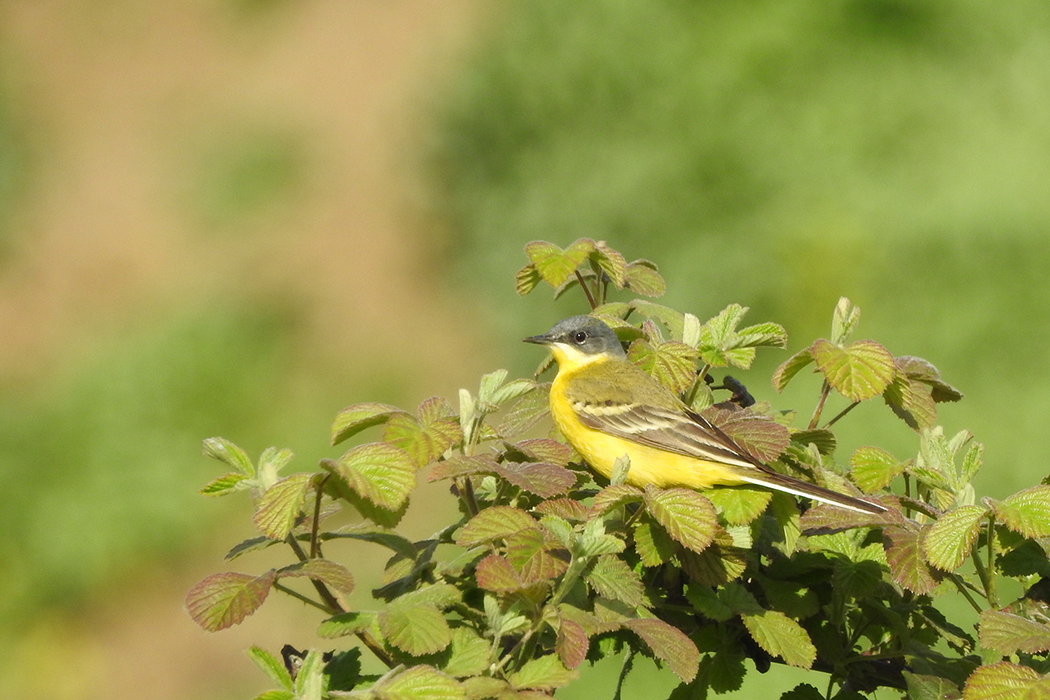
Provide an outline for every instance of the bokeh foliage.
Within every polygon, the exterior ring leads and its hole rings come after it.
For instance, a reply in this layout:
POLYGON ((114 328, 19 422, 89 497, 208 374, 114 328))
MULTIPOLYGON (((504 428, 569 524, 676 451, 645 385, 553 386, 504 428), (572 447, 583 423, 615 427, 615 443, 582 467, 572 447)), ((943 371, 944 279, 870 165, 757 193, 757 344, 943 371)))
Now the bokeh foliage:
MULTIPOLYGON (((978 478, 989 493, 1000 496, 1044 475, 1038 427, 1050 421, 1050 368, 1043 349, 1050 333, 1050 199, 1044 195, 1050 167, 1050 17, 1041 3, 905 2, 886 0, 733 3, 671 0, 644 4, 535 2, 512 4, 445 104, 445 129, 432 161, 443 185, 440 202, 453 224, 464 269, 485 288, 493 317, 505 314, 514 296, 498 278, 514 262, 520 242, 539 237, 565 243, 581 236, 607 239, 622 250, 658 259, 667 278, 690 281, 671 290, 669 301, 712 314, 732 301, 746 304, 762 316, 789 319, 797 337, 824 332, 816 310, 829 308, 843 294, 878 316, 866 318, 867 328, 893 348, 907 345, 964 382, 972 401, 947 418, 949 425, 974 426, 1002 464, 978 478), (998 361, 987 354, 992 347, 1010 348, 998 361)), ((548 309, 525 312, 537 326, 551 319, 548 309)))

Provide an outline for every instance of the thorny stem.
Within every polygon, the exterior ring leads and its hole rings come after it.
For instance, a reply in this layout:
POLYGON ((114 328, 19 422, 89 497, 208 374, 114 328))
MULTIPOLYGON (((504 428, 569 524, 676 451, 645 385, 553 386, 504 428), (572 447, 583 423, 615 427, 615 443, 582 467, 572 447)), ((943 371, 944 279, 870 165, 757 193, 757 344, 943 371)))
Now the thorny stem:
POLYGON ((829 428, 835 423, 842 418, 859 405, 859 402, 853 402, 826 423, 824 426, 825 429, 829 428))
POLYGON ((994 525, 995 521, 993 516, 989 513, 987 529, 987 570, 989 573, 987 589, 988 589, 989 601, 997 610, 999 608, 995 586, 995 581, 994 570, 994 525))
POLYGON ((983 609, 977 601, 973 598, 957 574, 953 574, 949 577, 959 591, 966 599, 973 608, 979 613, 983 611, 983 609))
POLYGON ((817 427, 824 405, 830 393, 831 388, 828 381, 824 380, 821 391, 820 397, 814 413, 808 427, 811 430, 817 427))
POLYGON ((972 557, 976 572, 984 590, 984 594, 989 603, 992 607, 997 609, 999 607, 994 600, 994 593, 992 583, 990 579, 989 573, 986 569, 984 563, 981 558, 980 552, 975 549, 972 553, 972 557))
POLYGON ((319 558, 321 555, 319 538, 319 523, 320 511, 324 485, 331 474, 326 474, 316 486, 316 493, 311 531, 310 546, 310 558, 319 558))
POLYGON ((272 584, 274 589, 286 594, 306 604, 316 608, 326 613, 330 614, 332 611, 324 604, 314 600, 305 595, 278 582, 272 584))
POLYGON ((575 274, 586 296, 591 309, 594 310, 598 306, 591 291, 587 286, 581 273, 577 270, 575 274))

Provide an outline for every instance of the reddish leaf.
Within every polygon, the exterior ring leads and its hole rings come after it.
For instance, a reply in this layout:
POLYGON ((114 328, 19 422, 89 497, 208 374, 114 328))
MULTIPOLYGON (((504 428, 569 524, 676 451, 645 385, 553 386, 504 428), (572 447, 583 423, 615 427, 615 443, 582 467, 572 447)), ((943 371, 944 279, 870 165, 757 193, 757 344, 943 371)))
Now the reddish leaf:
POLYGON ((531 529, 538 530, 539 526, 536 520, 524 511, 507 506, 497 506, 484 509, 470 520, 466 524, 456 537, 456 544, 465 547, 472 547, 499 539, 504 539, 523 530, 531 529))
POLYGON ((476 579, 479 587, 492 592, 503 593, 520 590, 524 585, 514 568, 508 560, 497 554, 493 553, 479 561, 476 567, 476 579))
POLYGON ((557 516, 569 521, 582 521, 587 519, 588 512, 585 506, 578 501, 572 498, 556 498, 544 501, 538 504, 534 509, 535 511, 545 515, 557 516))
POLYGON ((507 551, 506 557, 526 585, 555 578, 565 573, 568 567, 568 552, 559 545, 545 541, 543 533, 538 530, 526 529, 506 538, 507 551))
POLYGON ((922 541, 924 537, 924 531, 895 526, 885 528, 886 550, 887 561, 895 581, 902 586, 915 593, 924 594, 931 592, 936 586, 937 582, 934 577, 934 571, 928 566, 922 553, 922 541))
POLYGON ((659 659, 666 663, 681 680, 688 683, 695 677, 699 666, 699 652, 692 640, 676 628, 661 620, 650 618, 626 620, 623 624, 642 639, 659 659))
POLYGON ((562 618, 559 623, 558 632, 555 647, 557 654, 566 668, 575 669, 585 660, 589 645, 588 637, 583 627, 574 621, 562 618))
POLYGON ((278 578, 291 577, 307 577, 321 582, 343 593, 351 593, 354 587, 354 580, 350 571, 340 564, 330 560, 318 558, 292 564, 277 571, 278 578))
POLYGON ((547 498, 564 493, 576 483, 576 475, 572 471, 548 462, 528 463, 506 462, 496 467, 496 473, 514 485, 531 493, 547 498))
POLYGON ((258 609, 265 600, 275 579, 276 573, 273 569, 259 576, 232 572, 215 574, 206 578, 194 586, 187 594, 186 603, 191 618, 207 631, 218 631, 239 623, 258 609))
POLYGON ((703 415, 758 460, 767 463, 779 457, 788 447, 791 435, 788 428, 773 421, 770 417, 747 410, 728 410, 723 408, 713 407, 704 411, 703 415))

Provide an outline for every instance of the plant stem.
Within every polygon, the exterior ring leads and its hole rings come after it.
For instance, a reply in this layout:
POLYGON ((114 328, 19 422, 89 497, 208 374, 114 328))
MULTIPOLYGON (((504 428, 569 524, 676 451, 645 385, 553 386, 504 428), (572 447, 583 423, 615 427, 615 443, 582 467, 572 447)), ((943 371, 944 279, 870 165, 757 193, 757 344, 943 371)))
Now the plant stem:
POLYGON ((842 418, 859 405, 859 402, 853 402, 826 423, 824 426, 825 429, 829 428, 835 423, 842 418))
POLYGON ((952 574, 950 577, 953 583, 959 591, 966 599, 973 608, 979 613, 983 610, 979 603, 972 597, 957 574, 952 574))
POLYGON ((323 493, 323 487, 331 474, 326 474, 316 486, 316 493, 311 531, 310 546, 310 558, 317 558, 321 557, 320 543, 318 538, 319 534, 319 524, 320 510, 323 493))
POLYGON ((624 660, 617 682, 613 700, 621 700, 622 694, 622 689, 627 675, 630 671, 633 665, 634 652, 629 646, 625 654, 624 660))
POLYGON ((305 595, 278 582, 272 584, 274 589, 292 597, 306 604, 316 608, 326 613, 330 614, 331 612, 326 605, 312 599, 305 595))
POLYGON ((824 380, 821 391, 819 400, 811 420, 808 427, 811 430, 816 428, 819 422, 820 416, 831 389, 829 382, 824 380))
POLYGON ((591 310, 594 310, 598 306, 591 291, 587 286, 581 273, 577 270, 575 274, 585 294, 591 310))
POLYGON ((989 514, 987 529, 987 563, 988 581, 987 588, 989 595, 989 601, 995 609, 999 608, 995 586, 994 563, 994 528, 995 520, 993 515, 989 514))

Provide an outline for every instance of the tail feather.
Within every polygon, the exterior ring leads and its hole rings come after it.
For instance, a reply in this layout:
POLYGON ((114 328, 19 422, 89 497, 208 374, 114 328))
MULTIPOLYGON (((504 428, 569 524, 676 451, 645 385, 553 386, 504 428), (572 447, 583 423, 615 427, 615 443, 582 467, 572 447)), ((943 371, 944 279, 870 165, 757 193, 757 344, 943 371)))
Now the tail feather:
POLYGON ((754 472, 738 474, 739 478, 749 483, 807 498, 857 512, 873 514, 878 514, 886 512, 888 508, 878 503, 839 493, 823 487, 786 476, 772 471, 763 470, 754 472))

